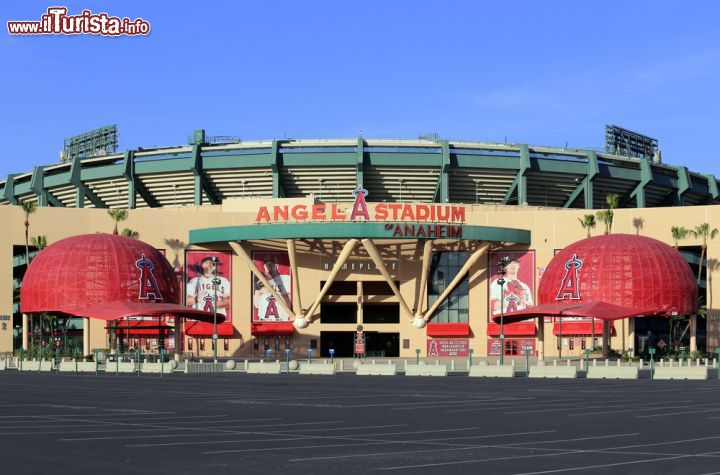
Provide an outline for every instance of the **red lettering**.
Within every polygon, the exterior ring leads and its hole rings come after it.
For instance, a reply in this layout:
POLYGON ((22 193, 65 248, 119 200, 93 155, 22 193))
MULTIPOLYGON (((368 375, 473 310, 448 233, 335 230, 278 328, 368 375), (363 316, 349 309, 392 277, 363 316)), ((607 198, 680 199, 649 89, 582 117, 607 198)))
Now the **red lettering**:
POLYGON ((287 221, 288 217, 288 206, 274 206, 273 211, 274 211, 273 216, 273 220, 276 221, 282 220, 283 221, 287 221))
POLYGON ((430 210, 428 206, 426 205, 417 205, 416 213, 416 217, 418 221, 423 220, 427 220, 430 214, 430 210))
POLYGON ((346 216, 344 212, 340 211, 337 206, 337 204, 332 204, 331 207, 331 216, 333 220, 345 220, 346 216))
POLYGON ((296 205, 292 207, 291 211, 291 215, 294 219, 299 220, 303 220, 307 219, 308 215, 308 212, 305 205, 296 205))
POLYGON ((256 222, 260 222, 264 221, 266 222, 270 222, 270 218, 269 213, 267 207, 263 206, 258 209, 258 213, 256 217, 256 222))
POLYGON ((325 205, 323 204, 316 204, 312 206, 312 219, 315 220, 325 220, 325 205))
POLYGON ((453 207, 452 208, 452 218, 451 218, 453 222, 459 222, 461 223, 465 222, 465 208, 463 207, 459 207, 455 206, 453 207))
POLYGON ((408 204, 409 205, 403 205, 403 211, 402 209, 401 219, 404 220, 415 220, 415 215, 413 210, 413 206, 408 204))
POLYGON ((375 219, 378 220, 385 220, 388 215, 387 206, 388 205, 380 203, 382 204, 377 204, 375 208, 375 219))
POLYGON ((394 220, 398 220, 398 213, 401 209, 401 205, 399 204, 389 204, 388 207, 391 212, 392 210, 392 219, 394 220))

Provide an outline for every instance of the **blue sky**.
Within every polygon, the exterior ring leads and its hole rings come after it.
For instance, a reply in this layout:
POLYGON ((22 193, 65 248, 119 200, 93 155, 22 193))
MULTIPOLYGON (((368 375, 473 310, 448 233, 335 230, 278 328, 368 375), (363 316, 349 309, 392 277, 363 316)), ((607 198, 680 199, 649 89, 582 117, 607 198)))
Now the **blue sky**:
POLYGON ((435 131, 447 139, 484 140, 578 147, 602 147, 605 123, 614 123, 658 138, 665 162, 720 176, 715 140, 720 130, 720 35, 718 2, 693 2, 691 6, 658 1, 561 1, 431 2, 409 1, 313 2, 131 1, 41 2, 22 0, 2 1, 0 8, 0 176, 56 162, 64 138, 107 124, 118 124, 121 149, 185 143, 194 128, 204 128, 212 135, 237 135, 244 139, 339 137, 380 137, 415 138, 422 132, 435 131), (35 20, 52 4, 66 4, 72 14, 83 9, 148 20, 153 28, 150 36, 111 38, 87 36, 10 37, 4 23, 9 20, 35 20))

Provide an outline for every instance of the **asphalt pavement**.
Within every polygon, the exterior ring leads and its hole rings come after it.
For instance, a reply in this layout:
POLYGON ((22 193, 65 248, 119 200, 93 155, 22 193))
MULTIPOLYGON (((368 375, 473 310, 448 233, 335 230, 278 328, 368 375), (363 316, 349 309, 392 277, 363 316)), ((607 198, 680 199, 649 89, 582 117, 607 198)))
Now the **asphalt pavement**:
POLYGON ((4 473, 105 474, 150 473, 154 474, 279 473, 306 474, 333 473, 436 473, 545 474, 558 473, 699 474, 720 473, 720 381, 702 381, 473 379, 459 375, 442 378, 364 377, 348 374, 328 376, 220 374, 160 376, 45 374, 0 372, 0 463, 4 473))

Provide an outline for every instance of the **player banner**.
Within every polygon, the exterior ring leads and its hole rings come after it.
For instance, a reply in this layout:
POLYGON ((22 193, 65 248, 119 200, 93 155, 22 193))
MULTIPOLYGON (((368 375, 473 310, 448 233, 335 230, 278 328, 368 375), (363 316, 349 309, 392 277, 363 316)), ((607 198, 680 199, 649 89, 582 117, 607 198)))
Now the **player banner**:
POLYGON ((215 266, 213 257, 217 262, 217 277, 219 281, 217 289, 217 313, 225 316, 225 321, 229 323, 232 319, 231 301, 231 281, 232 277, 231 262, 231 253, 227 251, 206 251, 186 251, 185 259, 186 265, 186 305, 202 310, 213 312, 214 308, 213 302, 215 294, 215 290, 213 282, 215 266))
MULTIPOLYGON (((292 308, 292 280, 288 254, 281 252, 252 252, 253 264, 262 272, 267 280, 273 287, 277 294, 283 298, 288 307, 292 308)), ((252 322, 286 322, 290 320, 290 315, 275 300, 275 296, 253 275, 252 280, 252 322)))
POLYGON ((535 252, 530 251, 523 251, 491 252, 489 256, 489 273, 492 277, 489 281, 489 321, 494 316, 500 315, 502 301, 502 310, 505 314, 535 306, 535 252), (503 258, 507 258, 506 273, 504 277, 505 281, 502 289, 498 282, 498 261, 503 258))

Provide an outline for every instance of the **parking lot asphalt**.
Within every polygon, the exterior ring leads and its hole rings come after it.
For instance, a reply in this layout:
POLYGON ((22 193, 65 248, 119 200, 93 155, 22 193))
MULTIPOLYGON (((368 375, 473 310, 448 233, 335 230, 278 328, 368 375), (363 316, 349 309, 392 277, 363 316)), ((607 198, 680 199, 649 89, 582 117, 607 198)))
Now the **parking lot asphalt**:
POLYGON ((720 474, 720 383, 716 381, 470 379, 466 375, 440 378, 362 377, 351 374, 327 376, 221 374, 208 375, 136 376, 55 374, 23 374, 7 371, 0 373, 0 463, 4 473, 104 474, 127 473, 179 474, 232 473, 489 473, 496 474, 617 473, 720 474))

